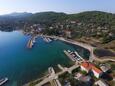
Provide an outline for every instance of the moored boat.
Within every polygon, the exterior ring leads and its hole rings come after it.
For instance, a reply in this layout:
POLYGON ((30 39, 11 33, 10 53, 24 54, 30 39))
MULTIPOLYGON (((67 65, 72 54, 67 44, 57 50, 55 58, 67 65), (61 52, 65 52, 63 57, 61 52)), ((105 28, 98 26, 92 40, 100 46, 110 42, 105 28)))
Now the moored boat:
POLYGON ((0 86, 2 86, 4 84, 8 81, 8 78, 6 77, 2 79, 0 79, 0 86))

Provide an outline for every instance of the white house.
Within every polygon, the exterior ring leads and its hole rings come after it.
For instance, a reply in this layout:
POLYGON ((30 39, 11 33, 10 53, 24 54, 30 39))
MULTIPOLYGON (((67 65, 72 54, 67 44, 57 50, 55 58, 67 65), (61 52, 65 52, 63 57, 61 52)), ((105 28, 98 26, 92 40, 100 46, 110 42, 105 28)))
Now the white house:
POLYGON ((95 85, 100 86, 110 86, 103 80, 97 80, 99 81, 95 82, 95 85))
POLYGON ((94 66, 92 66, 92 70, 95 77, 98 78, 102 75, 103 72, 99 69, 94 66))
POLYGON ((82 71, 86 71, 88 73, 90 71, 92 71, 95 77, 98 78, 102 75, 102 71, 94 66, 94 65, 88 62, 83 62, 81 65, 81 69, 82 71))

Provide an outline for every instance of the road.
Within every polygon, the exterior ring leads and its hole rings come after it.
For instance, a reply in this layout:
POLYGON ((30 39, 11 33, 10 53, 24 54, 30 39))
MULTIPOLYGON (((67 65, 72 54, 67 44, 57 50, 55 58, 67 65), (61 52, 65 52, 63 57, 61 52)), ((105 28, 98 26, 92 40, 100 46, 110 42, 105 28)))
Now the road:
POLYGON ((80 46, 88 50, 89 50, 90 54, 89 61, 90 59, 90 63, 91 62, 96 58, 94 54, 93 53, 94 47, 90 45, 83 43, 75 41, 70 39, 66 39, 62 37, 52 36, 46 36, 48 37, 60 40, 65 42, 79 46, 80 46))
POLYGON ((71 67, 69 68, 62 68, 64 69, 60 72, 55 74, 56 75, 51 75, 51 76, 46 78, 42 81, 36 85, 34 86, 41 86, 46 83, 49 82, 54 79, 57 79, 59 75, 61 75, 66 72, 67 72, 71 73, 72 71, 73 70, 79 67, 80 66, 76 64, 71 67))
POLYGON ((96 61, 104 62, 107 61, 114 61, 115 63, 115 59, 103 58, 105 59, 97 58, 99 57, 95 56, 93 50, 94 52, 95 47, 91 46, 91 45, 79 42, 69 39, 69 40, 62 37, 52 36, 46 36, 48 37, 57 39, 65 42, 70 43, 75 45, 80 46, 88 50, 89 50, 90 54, 89 61, 91 62, 95 60, 96 61))

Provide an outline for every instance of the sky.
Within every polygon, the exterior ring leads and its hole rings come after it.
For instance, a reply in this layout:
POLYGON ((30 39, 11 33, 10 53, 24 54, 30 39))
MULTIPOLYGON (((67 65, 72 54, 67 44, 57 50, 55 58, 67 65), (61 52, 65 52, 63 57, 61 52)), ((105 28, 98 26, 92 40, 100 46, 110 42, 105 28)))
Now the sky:
POLYGON ((0 15, 6 14, 14 12, 30 12, 34 13, 38 12, 51 11, 61 12, 70 13, 77 13, 85 11, 92 11, 96 10, 99 11, 103 11, 108 12, 115 13, 115 0, 0 0, 0 15))

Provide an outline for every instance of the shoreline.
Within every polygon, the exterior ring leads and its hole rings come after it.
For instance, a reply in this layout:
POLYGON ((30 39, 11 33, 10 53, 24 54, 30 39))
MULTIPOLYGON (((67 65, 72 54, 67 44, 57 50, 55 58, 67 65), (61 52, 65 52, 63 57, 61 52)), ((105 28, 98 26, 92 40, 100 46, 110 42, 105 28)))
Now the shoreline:
MULTIPOLYGON (((32 82, 36 82, 39 81, 48 76, 48 73, 47 75, 40 77, 34 80, 24 84, 23 86, 29 86, 32 82)), ((80 46, 77 44, 75 44, 65 40, 64 38, 57 38, 57 37, 55 38, 63 42, 71 44, 77 46, 75 45, 80 46)), ((56 39, 52 36, 48 37, 50 36, 45 36, 53 39, 56 39)), ((71 65, 71 59, 69 63, 68 65, 71 65)), ((81 46, 79 47, 81 47, 85 49, 87 48, 85 48, 81 46)), ((37 37, 39 36, 38 34, 37 37)), ((88 50, 89 49, 87 49, 87 50, 88 50)))
MULTIPOLYGON (((44 79, 45 77, 46 79, 49 75, 47 70, 43 72, 42 75, 37 78, 38 79, 32 80, 22 85, 23 86, 30 86, 31 83, 38 82, 44 79)), ((69 67, 73 66, 74 63, 70 60, 69 59, 69 63, 66 65, 61 65, 64 67, 69 67)), ((53 66, 54 67, 57 67, 57 70, 54 71, 59 71, 60 72, 61 71, 58 67, 58 64, 53 66)), ((59 72, 57 72, 55 72, 57 73, 59 72)), ((54 68, 54 69, 55 69, 56 68, 54 68)))
MULTIPOLYGON (((96 48, 88 44, 82 43, 69 39, 69 40, 62 37, 52 36, 50 36, 42 35, 53 39, 57 39, 64 42, 77 46, 81 47, 88 50, 90 53, 89 57, 89 61, 92 62, 95 60, 98 61, 102 61, 100 62, 105 61, 115 61, 114 59, 107 59, 109 58, 105 59, 101 59, 97 57, 94 55, 94 49, 96 48)), ((33 81, 31 81, 28 83, 22 86, 29 86, 30 83, 35 81, 40 80, 48 76, 48 74, 44 76, 33 81)), ((37 37, 38 37, 38 36, 37 35, 37 37)))
POLYGON ((101 57, 101 59, 97 57, 94 53, 94 49, 97 48, 85 43, 79 42, 69 39, 69 40, 62 37, 52 36, 46 36, 49 37, 63 41, 74 45, 77 46, 79 46, 86 49, 90 52, 89 60, 90 62, 97 61, 103 62, 107 61, 111 61, 115 62, 115 59, 109 58, 104 58, 102 59, 101 57))
POLYGON ((90 45, 78 42, 70 39, 66 39, 62 37, 52 36, 45 36, 47 37, 60 40, 61 41, 71 44, 73 44, 73 45, 81 47, 88 50, 90 52, 89 59, 91 62, 96 58, 96 57, 93 52, 93 50, 96 48, 90 45))

